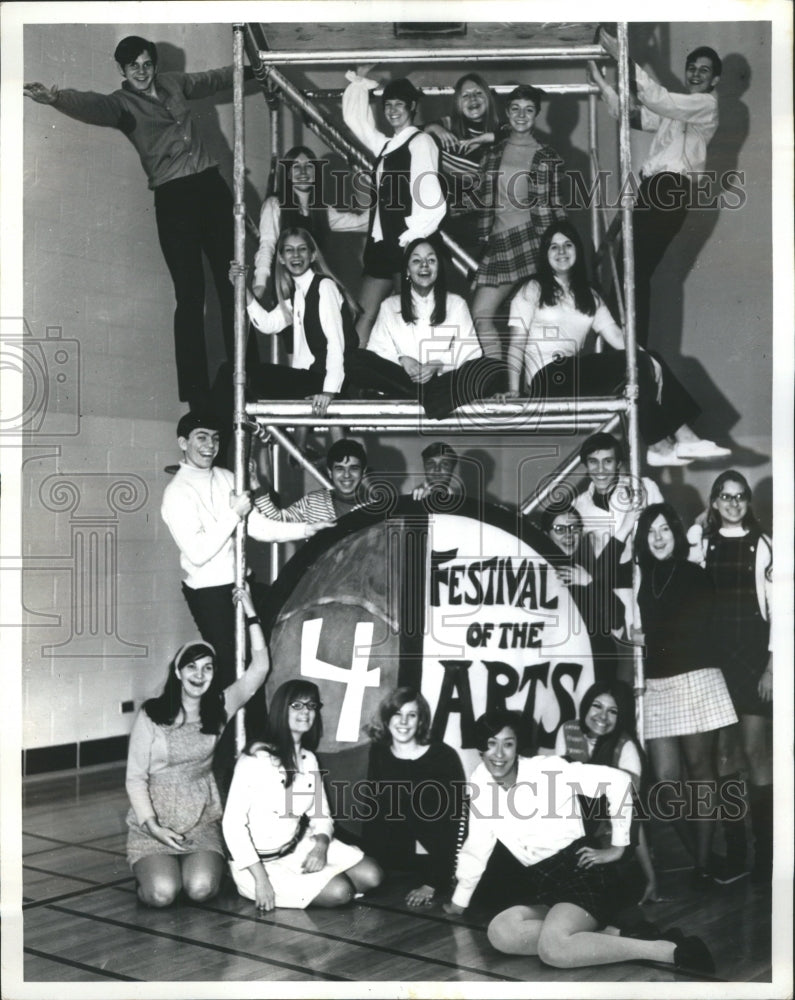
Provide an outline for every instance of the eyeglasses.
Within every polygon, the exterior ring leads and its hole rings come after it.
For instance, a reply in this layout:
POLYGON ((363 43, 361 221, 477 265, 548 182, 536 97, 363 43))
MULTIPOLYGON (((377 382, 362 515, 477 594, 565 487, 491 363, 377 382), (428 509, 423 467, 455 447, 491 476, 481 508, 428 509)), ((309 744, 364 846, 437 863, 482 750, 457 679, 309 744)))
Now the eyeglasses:
POLYGON ((743 491, 735 494, 724 492, 719 493, 718 497, 721 502, 728 503, 740 503, 748 501, 748 496, 747 492, 743 491))
POLYGON ((552 526, 552 531, 556 534, 561 535, 565 533, 578 533, 582 531, 582 527, 577 524, 556 524, 552 526))
POLYGON ((317 711, 323 707, 322 703, 311 701, 295 701, 288 704, 290 708, 296 711, 300 711, 305 708, 311 711, 317 711))

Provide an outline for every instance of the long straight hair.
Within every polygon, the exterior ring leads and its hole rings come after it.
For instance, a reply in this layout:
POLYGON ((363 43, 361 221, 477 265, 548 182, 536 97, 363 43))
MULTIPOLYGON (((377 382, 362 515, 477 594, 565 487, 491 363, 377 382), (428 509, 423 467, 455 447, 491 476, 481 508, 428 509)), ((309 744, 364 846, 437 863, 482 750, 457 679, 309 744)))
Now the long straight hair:
POLYGON ((324 244, 329 230, 327 209, 323 197, 323 169, 327 161, 319 158, 308 146, 296 145, 288 150, 283 156, 277 159, 269 186, 268 194, 276 197, 280 210, 280 229, 306 225, 306 217, 300 213, 298 196, 293 187, 292 168, 298 157, 302 154, 313 163, 315 170, 314 187, 309 193, 308 207, 312 230, 324 244))
POLYGON ((594 683, 585 692, 580 703, 579 714, 579 724, 585 734, 585 721, 587 714, 595 700, 602 695, 608 694, 615 700, 617 708, 616 725, 613 732, 597 737, 592 755, 589 762, 616 767, 615 756, 617 744, 622 737, 632 742, 638 751, 641 760, 645 765, 645 756, 638 742, 634 713, 634 705, 632 692, 628 685, 620 681, 594 683))
POLYGON ((315 256, 309 267, 316 273, 328 278, 335 282, 354 318, 358 315, 361 310, 358 304, 342 283, 327 264, 315 239, 307 230, 299 226, 292 226, 281 230, 277 241, 274 270, 275 285, 278 302, 283 304, 292 300, 295 290, 295 284, 292 277, 281 262, 281 255, 285 241, 289 238, 302 238, 315 256))
POLYGON ((464 85, 468 82, 474 83, 483 90, 487 98, 487 109, 481 123, 484 132, 496 132, 500 124, 500 117, 498 107, 493 93, 481 75, 477 73, 467 73, 458 80, 454 86, 453 109, 451 116, 451 130, 455 136, 461 139, 467 138, 470 121, 463 113, 461 109, 461 95, 464 85))
POLYGON ((437 255, 438 267, 438 274, 432 290, 434 298, 434 306, 430 319, 431 324, 435 326, 443 324, 446 319, 447 289, 447 282, 442 251, 437 241, 430 237, 419 237, 409 243, 404 251, 400 287, 401 316, 406 323, 411 324, 417 321, 412 296, 412 285, 408 267, 409 260, 416 247, 423 243, 428 243, 437 255))
POLYGON ((740 525, 746 530, 761 534, 761 527, 750 505, 752 498, 752 490, 745 476, 733 468, 720 474, 715 480, 710 491, 707 516, 704 531, 705 537, 711 537, 717 534, 722 525, 720 516, 713 506, 719 495, 724 489, 726 482, 733 480, 739 483, 747 494, 749 506, 740 525))
POLYGON ((184 645, 169 664, 167 680, 160 695, 144 702, 143 709, 154 723, 161 726, 172 726, 182 710, 182 685, 177 672, 189 664, 201 658, 211 656, 214 672, 210 685, 200 700, 201 733, 217 735, 226 723, 227 715, 224 703, 224 694, 217 671, 217 661, 214 648, 208 643, 198 641, 184 645))
POLYGON ((596 300, 588 278, 583 245, 579 233, 569 221, 554 221, 543 233, 539 250, 537 270, 535 277, 540 287, 540 303, 549 307, 556 305, 563 294, 563 290, 556 278, 549 261, 549 253, 552 240, 555 235, 559 234, 572 241, 576 252, 576 258, 569 277, 571 290, 577 311, 592 317, 596 310, 596 300))
MULTIPOLYGON (((289 728, 289 704, 297 699, 310 699, 320 704, 319 688, 313 683, 299 678, 285 682, 277 689, 272 698, 265 726, 264 739, 255 741, 247 746, 245 752, 249 754, 255 753, 260 749, 267 749, 269 753, 279 761, 286 774, 286 787, 290 787, 293 783, 298 766, 293 738, 289 728)), ((318 707, 312 726, 303 736, 301 742, 302 748, 313 751, 317 748, 323 731, 321 711, 318 707)))
POLYGON ((651 526, 658 517, 662 515, 672 533, 674 541, 674 549, 670 561, 686 561, 689 550, 689 545, 684 527, 678 514, 671 504, 666 502, 660 502, 648 506, 640 513, 635 534, 634 547, 634 557, 639 565, 644 576, 655 565, 660 561, 652 554, 649 546, 648 535, 651 526))

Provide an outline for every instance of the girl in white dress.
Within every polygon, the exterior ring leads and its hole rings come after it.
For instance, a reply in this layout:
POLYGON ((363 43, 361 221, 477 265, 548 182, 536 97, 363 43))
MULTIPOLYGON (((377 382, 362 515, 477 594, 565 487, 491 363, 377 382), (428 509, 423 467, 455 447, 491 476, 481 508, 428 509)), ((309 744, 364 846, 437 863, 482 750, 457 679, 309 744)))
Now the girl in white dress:
POLYGON ((261 912, 278 907, 304 908, 311 904, 333 908, 349 902, 357 895, 379 886, 384 874, 378 865, 359 849, 336 840, 318 763, 314 753, 322 733, 320 696, 316 684, 296 678, 281 685, 273 695, 264 741, 253 744, 241 755, 235 771, 223 819, 223 832, 231 856, 230 871, 241 895, 254 901, 261 912))

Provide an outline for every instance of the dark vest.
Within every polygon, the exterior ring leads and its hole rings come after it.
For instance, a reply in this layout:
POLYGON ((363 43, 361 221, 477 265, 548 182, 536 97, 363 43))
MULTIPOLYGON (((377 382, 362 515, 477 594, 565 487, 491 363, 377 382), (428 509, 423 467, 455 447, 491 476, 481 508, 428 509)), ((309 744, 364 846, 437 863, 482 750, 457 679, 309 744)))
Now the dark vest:
MULTIPOLYGON (((304 332, 308 346, 315 360, 308 371, 325 376, 328 342, 322 328, 319 315, 319 293, 320 285, 323 280, 333 280, 316 273, 305 295, 304 332)), ((358 337, 347 302, 343 299, 341 311, 344 335, 344 355, 346 359, 359 345, 358 337)))
POLYGON ((415 138, 423 133, 417 132, 406 142, 396 149, 384 155, 383 151, 377 158, 373 171, 373 186, 375 190, 375 178, 379 164, 384 165, 377 188, 377 198, 371 209, 368 237, 372 237, 376 211, 378 211, 384 241, 393 246, 397 246, 399 238, 406 229, 406 219, 412 210, 411 185, 410 181, 411 161, 410 147, 415 138))

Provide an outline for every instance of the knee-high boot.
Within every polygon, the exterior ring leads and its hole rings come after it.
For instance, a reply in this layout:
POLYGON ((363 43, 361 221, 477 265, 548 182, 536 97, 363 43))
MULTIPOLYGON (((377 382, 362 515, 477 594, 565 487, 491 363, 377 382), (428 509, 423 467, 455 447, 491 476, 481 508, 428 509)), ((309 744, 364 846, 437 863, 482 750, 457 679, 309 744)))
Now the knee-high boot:
POLYGON ((761 786, 751 785, 749 791, 749 801, 751 813, 751 822, 754 839, 754 866, 752 870, 752 881, 761 884, 770 882, 772 874, 773 848, 773 784, 761 786))
POLYGON ((737 807, 742 806, 742 816, 722 815, 721 824, 725 845, 725 856, 716 867, 712 877, 720 884, 729 884, 748 874, 747 859, 747 839, 745 823, 745 802, 739 803, 737 799, 738 790, 743 788, 744 784, 741 780, 739 772, 734 772, 719 779, 719 805, 724 813, 730 810, 737 811, 737 807))

